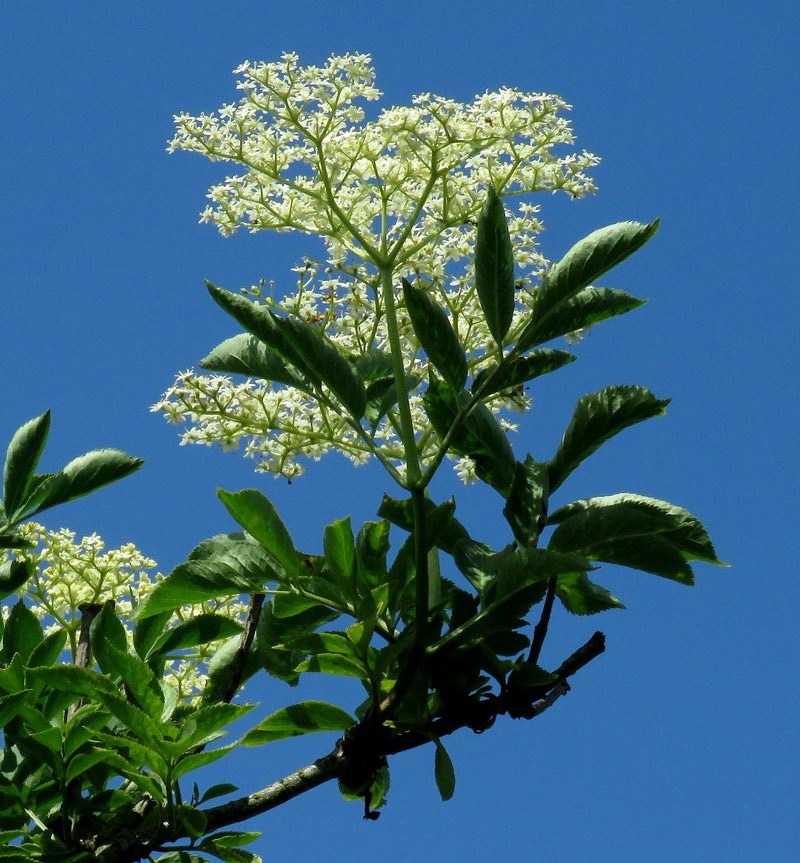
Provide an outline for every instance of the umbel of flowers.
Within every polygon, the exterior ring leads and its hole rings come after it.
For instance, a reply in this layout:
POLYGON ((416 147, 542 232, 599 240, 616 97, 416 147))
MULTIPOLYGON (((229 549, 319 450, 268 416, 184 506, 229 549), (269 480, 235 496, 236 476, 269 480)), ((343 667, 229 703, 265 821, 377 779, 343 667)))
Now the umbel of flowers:
MULTIPOLYGON (((363 105, 380 97, 369 55, 332 56, 324 66, 300 66, 297 54, 285 54, 280 62, 239 66, 241 100, 212 114, 178 115, 170 150, 188 150, 232 165, 236 172, 211 188, 201 220, 216 225, 225 236, 240 230, 297 230, 323 238, 326 260, 305 260, 297 269, 297 290, 281 297, 257 284, 250 293, 272 311, 312 324, 338 349, 377 377, 386 371, 374 358, 391 354, 408 383, 407 412, 405 397, 362 429, 290 381, 254 379, 236 382, 225 376, 183 372, 155 408, 172 422, 189 422, 181 442, 244 449, 261 470, 292 477, 303 471, 303 462, 337 448, 359 465, 376 455, 402 477, 408 457, 424 466, 435 460, 440 442, 423 409, 420 393, 428 362, 399 294, 402 277, 415 282, 444 311, 462 346, 471 375, 488 368, 504 345, 514 342, 531 311, 534 285, 546 262, 535 245, 541 225, 538 206, 520 198, 528 193, 562 191, 576 199, 595 189, 587 171, 599 161, 592 153, 573 151, 574 135, 565 114, 569 107, 559 96, 504 88, 464 104, 425 92, 413 98, 411 107, 390 107, 367 121, 363 105), (503 345, 495 343, 479 304, 473 262, 477 219, 489 188, 511 204, 508 226, 518 285, 503 345), (416 453, 408 452, 413 430, 416 453)), ((507 388, 486 400, 492 411, 524 410, 529 403, 521 389, 507 388)), ((457 456, 461 477, 474 479, 474 464, 457 456)), ((213 367, 219 357, 212 355, 204 365, 213 367)))

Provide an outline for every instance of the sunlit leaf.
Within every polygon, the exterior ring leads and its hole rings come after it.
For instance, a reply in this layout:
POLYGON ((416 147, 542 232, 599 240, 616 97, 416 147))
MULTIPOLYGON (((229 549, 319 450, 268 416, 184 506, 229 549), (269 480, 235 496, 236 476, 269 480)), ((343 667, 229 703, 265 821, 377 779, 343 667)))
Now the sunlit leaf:
POLYGON ((590 581, 585 573, 573 573, 559 576, 556 589, 556 594, 568 611, 580 615, 589 615, 615 608, 624 608, 623 604, 606 589, 590 581))
POLYGON ((581 397, 576 404, 573 415, 556 452, 550 463, 549 477, 551 493, 556 490, 571 472, 605 442, 627 427, 653 417, 663 415, 670 400, 659 399, 647 388, 640 386, 610 386, 600 391, 581 397))
POLYGON ((49 409, 39 416, 28 421, 15 432, 8 446, 3 472, 3 505, 8 522, 13 522, 18 510, 25 500, 33 476, 47 441, 50 425, 50 414, 49 409))
POLYGON ((512 359, 505 358, 501 368, 498 364, 486 368, 476 375, 471 386, 471 391, 485 397, 495 393, 518 387, 531 380, 561 368, 577 359, 575 355, 563 350, 542 348, 526 356, 512 359))
POLYGON ((266 345, 253 335, 242 333, 226 340, 213 349, 199 364, 202 369, 218 372, 240 374, 259 379, 285 384, 304 391, 312 391, 310 383, 306 377, 283 358, 281 354, 266 345))
POLYGON ((345 731, 356 722, 346 711, 334 705, 318 701, 306 701, 279 710, 266 718, 244 735, 241 741, 242 745, 261 745, 277 740, 323 731, 345 731))

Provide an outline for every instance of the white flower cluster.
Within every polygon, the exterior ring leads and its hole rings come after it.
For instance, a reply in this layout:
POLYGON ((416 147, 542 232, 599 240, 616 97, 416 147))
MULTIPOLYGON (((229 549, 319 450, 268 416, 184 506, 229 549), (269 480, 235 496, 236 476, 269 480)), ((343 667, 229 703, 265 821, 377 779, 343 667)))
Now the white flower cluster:
MULTIPOLYGON (((297 54, 285 54, 279 62, 240 65, 242 99, 211 114, 175 116, 176 132, 169 151, 187 150, 236 165, 240 172, 212 187, 201 220, 215 224, 225 236, 239 230, 296 230, 321 236, 326 248, 327 262, 306 261, 300 269, 298 292, 280 299, 253 288, 269 306, 317 325, 342 351, 354 358, 376 348, 389 350, 384 300, 381 295, 381 275, 390 270, 400 306, 400 278, 422 279, 449 317, 465 349, 473 374, 488 363, 487 348, 492 342, 474 287, 473 264, 476 221, 489 187, 505 198, 540 191, 563 191, 577 199, 596 188, 586 172, 600 161, 589 152, 570 152, 575 136, 562 113, 570 108, 560 97, 505 88, 462 103, 425 93, 413 98, 411 107, 390 107, 368 122, 360 102, 379 99, 369 54, 333 55, 324 66, 300 66, 297 54)), ((245 455, 257 457, 261 469, 291 477, 303 471, 298 457, 316 458, 335 447, 359 464, 377 451, 400 469, 403 453, 394 412, 366 435, 298 390, 261 381, 239 383, 190 371, 182 374, 155 407, 171 421, 191 423, 181 443, 219 444, 231 450, 245 442, 245 455)), ((529 309, 531 287, 546 262, 536 247, 540 208, 522 200, 508 218, 520 286, 516 318, 507 339, 515 338, 529 309)), ((426 366, 409 322, 400 309, 401 344, 406 372, 423 380, 426 366)), ((410 399, 423 465, 438 445, 417 396, 410 399)), ((497 398, 492 408, 525 407, 524 398, 497 398)))
MULTIPOLYGON (((31 609, 43 625, 47 635, 61 629, 66 630, 73 661, 76 654, 81 621, 80 605, 114 602, 114 610, 126 628, 131 646, 133 633, 132 613, 150 594, 163 577, 160 573, 152 573, 157 564, 129 542, 119 548, 106 550, 105 543, 96 533, 76 541, 76 532, 66 529, 51 531, 38 523, 30 522, 20 527, 21 536, 35 545, 28 551, 15 553, 18 558, 26 558, 35 564, 34 576, 21 593, 31 602, 31 609)), ((206 664, 221 642, 211 642, 170 658, 165 669, 165 681, 177 689, 180 698, 191 699, 201 692, 206 683, 206 664)), ((243 622, 247 611, 246 604, 237 598, 187 605, 177 611, 166 626, 168 630, 200 614, 213 612, 243 622)), ((8 609, 3 607, 3 614, 7 617, 8 609)))

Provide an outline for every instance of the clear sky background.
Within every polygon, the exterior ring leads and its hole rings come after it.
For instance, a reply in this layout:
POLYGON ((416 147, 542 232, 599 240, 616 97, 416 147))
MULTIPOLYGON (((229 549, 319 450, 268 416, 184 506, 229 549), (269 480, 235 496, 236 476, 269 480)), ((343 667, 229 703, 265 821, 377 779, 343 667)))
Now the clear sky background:
MULTIPOLYGON (((423 750, 396 758, 388 809, 372 824, 327 785, 258 820, 265 837, 253 847, 270 861, 529 861, 647 863, 779 863, 798 859, 798 603, 797 336, 798 136, 797 37, 800 15, 797 2, 499 2, 412 0, 398 4, 337 2, 3 2, 0 45, 2 115, 0 289, 0 379, 5 382, 0 431, 2 447, 18 425, 50 406, 53 423, 45 470, 95 446, 117 446, 146 459, 144 470, 121 484, 49 515, 48 526, 100 533, 112 546, 131 539, 167 573, 200 540, 233 527, 214 490, 257 486, 271 497, 304 550, 319 550, 324 523, 347 514, 371 518, 386 485, 379 473, 330 456, 292 484, 253 475, 251 462, 212 449, 178 448, 176 432, 148 409, 173 379, 236 329, 207 297, 203 277, 233 289, 270 277, 288 287, 291 265, 315 244, 284 235, 221 237, 196 221, 207 188, 222 172, 198 156, 165 154, 173 112, 211 110, 236 97, 231 70, 244 59, 271 60, 292 49, 310 64, 349 50, 372 52, 386 103, 403 104, 425 90, 463 100, 503 85, 562 94, 572 105, 578 144, 601 155, 598 196, 574 203, 543 197, 543 251, 552 259, 593 228, 618 220, 663 218, 656 238, 608 282, 651 300, 641 311, 603 325, 579 346, 580 360, 531 392, 536 403, 517 440, 518 453, 551 454, 578 396, 611 383, 640 383, 673 400, 666 417, 629 430, 607 446, 564 488, 565 499, 630 490, 681 503, 704 520, 730 570, 700 566, 694 590, 622 569, 601 578, 629 608, 587 620, 556 614, 543 661, 555 666, 598 627, 608 634, 608 652, 576 677, 572 692, 535 723, 501 721, 481 738, 463 731, 448 741, 458 777, 456 797, 442 805, 433 782, 433 751, 423 750)), ((323 737, 244 754, 230 764, 243 791, 255 790, 328 750, 332 741, 323 737)), ((263 714, 300 697, 326 697, 351 709, 361 698, 347 681, 311 682, 299 692, 279 685, 249 687, 263 714)), ((489 541, 500 534, 499 501, 470 488, 460 497, 460 517, 489 541)), ((208 783, 224 779, 215 766, 208 783)))

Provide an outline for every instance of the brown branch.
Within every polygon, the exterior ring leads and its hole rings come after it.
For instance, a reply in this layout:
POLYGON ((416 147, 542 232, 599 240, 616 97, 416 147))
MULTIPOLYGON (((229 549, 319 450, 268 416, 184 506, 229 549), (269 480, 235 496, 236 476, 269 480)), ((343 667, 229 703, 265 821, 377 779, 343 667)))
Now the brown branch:
MULTIPOLYGON (((353 744, 354 735, 349 733, 338 742, 334 750, 311 764, 253 794, 205 810, 208 832, 224 828, 268 811, 346 772, 353 761, 367 761, 410 750, 431 742, 431 736, 443 737, 467 726, 478 732, 487 729, 499 715, 510 714, 517 705, 509 693, 503 692, 495 696, 474 702, 450 716, 436 718, 425 730, 393 734, 384 727, 372 738, 367 734, 361 735, 363 745, 373 747, 371 752, 358 751, 353 744)), ((529 700, 524 718, 532 718, 541 714, 569 689, 568 679, 605 650, 604 634, 597 632, 580 648, 564 661, 554 674, 557 679, 546 687, 529 690, 529 700)))
POLYGON ((221 701, 229 703, 240 687, 248 658, 260 617, 261 611, 266 595, 262 593, 253 593, 250 598, 246 620, 237 651, 232 662, 229 676, 221 696, 221 701))
MULTIPOLYGON (((78 644, 74 661, 75 666, 86 669, 91 666, 90 628, 93 621, 102 609, 103 605, 95 603, 83 603, 78 607, 81 614, 81 624, 78 644)), ((66 721, 71 720, 83 702, 79 699, 68 707, 66 721)))
POLYGON ((557 578, 553 578, 548 582, 547 591, 539 621, 535 626, 530 650, 528 660, 533 663, 537 663, 546 637, 555 597, 557 582, 557 578))

